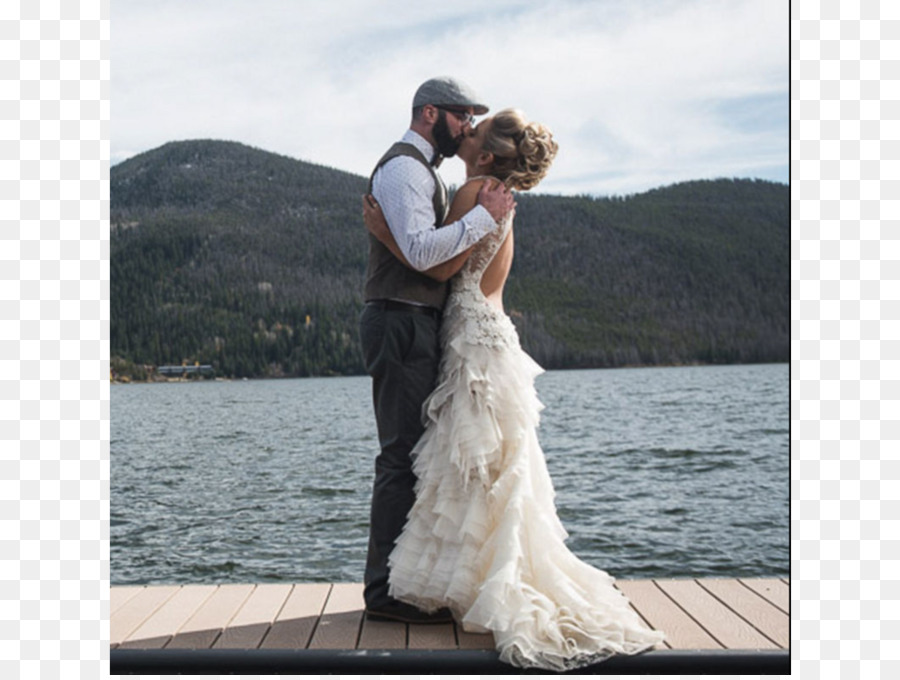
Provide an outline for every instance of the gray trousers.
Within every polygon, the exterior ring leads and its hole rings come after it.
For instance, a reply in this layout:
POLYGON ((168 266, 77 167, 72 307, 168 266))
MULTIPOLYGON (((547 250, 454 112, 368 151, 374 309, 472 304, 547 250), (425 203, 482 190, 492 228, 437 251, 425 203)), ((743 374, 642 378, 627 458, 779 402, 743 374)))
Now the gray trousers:
POLYGON ((439 319, 400 310, 385 310, 367 304, 360 317, 360 337, 366 369, 373 380, 373 397, 380 451, 375 461, 375 475, 371 508, 369 545, 364 579, 366 607, 377 608, 391 602, 388 593, 388 557, 404 525, 415 498, 415 480, 410 453, 424 431, 421 414, 422 404, 435 387, 440 360, 439 319))

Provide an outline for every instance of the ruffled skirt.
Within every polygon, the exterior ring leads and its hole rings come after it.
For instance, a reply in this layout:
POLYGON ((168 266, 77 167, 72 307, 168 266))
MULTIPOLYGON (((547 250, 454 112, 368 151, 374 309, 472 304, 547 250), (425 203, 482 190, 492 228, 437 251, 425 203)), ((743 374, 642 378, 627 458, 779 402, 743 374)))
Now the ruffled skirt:
POLYGON ((440 382, 423 407, 427 429, 414 450, 414 470, 417 476, 416 499, 406 525, 390 557, 390 592, 394 597, 428 611, 448 606, 466 632, 492 632, 502 661, 513 665, 563 671, 596 662, 615 654, 632 654, 651 648, 663 639, 663 634, 646 628, 608 574, 581 561, 565 547, 566 533, 557 516, 552 483, 536 433, 541 407, 533 383, 542 370, 519 346, 515 330, 508 318, 497 310, 496 331, 492 339, 466 332, 465 318, 445 314, 440 382))

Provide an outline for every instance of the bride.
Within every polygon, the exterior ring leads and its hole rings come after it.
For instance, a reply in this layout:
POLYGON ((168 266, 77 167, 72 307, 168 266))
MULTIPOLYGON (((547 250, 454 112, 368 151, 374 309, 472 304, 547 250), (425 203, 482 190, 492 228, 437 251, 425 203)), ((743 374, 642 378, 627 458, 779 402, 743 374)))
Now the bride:
MULTIPOLYGON (((502 661, 513 665, 559 671, 581 667, 618 654, 631 654, 647 650, 662 640, 663 634, 645 628, 609 575, 579 560, 563 545, 567 535, 556 514, 553 487, 536 434, 541 407, 533 383, 542 370, 521 348, 515 327, 503 310, 502 293, 513 259, 514 234, 511 214, 491 233, 467 251, 429 272, 438 279, 454 275, 441 326, 442 357, 438 385, 422 407, 426 430, 413 451, 417 498, 390 558, 390 595, 429 612, 447 606, 466 632, 492 632, 502 661)), ((447 221, 451 222, 474 206, 478 191, 485 182, 502 182, 515 191, 531 189, 545 176, 559 147, 545 126, 527 122, 520 111, 508 109, 482 121, 462 142, 457 154, 465 163, 468 180, 455 195, 447 221)), ((363 209, 367 228, 403 261, 380 210, 370 198, 363 209)))

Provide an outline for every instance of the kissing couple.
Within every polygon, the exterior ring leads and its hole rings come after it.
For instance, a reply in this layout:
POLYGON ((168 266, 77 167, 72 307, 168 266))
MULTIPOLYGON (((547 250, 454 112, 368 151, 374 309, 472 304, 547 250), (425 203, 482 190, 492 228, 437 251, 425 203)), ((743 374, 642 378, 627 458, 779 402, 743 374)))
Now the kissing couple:
POLYGON ((362 203, 370 244, 360 334, 366 369, 371 377, 380 451, 376 458, 364 593, 367 618, 415 623, 456 621, 466 632, 492 632, 501 660, 515 666, 564 671, 595 663, 616 654, 633 654, 653 648, 664 635, 645 627, 608 574, 581 561, 565 547, 566 533, 556 514, 553 486, 537 436, 541 406, 533 382, 543 369, 522 350, 516 329, 504 310, 502 295, 514 256, 514 192, 532 189, 545 177, 559 149, 548 127, 529 120, 518 110, 508 108, 474 123, 490 109, 471 88, 453 77, 427 79, 414 93, 409 130, 378 160, 362 203), (465 163, 467 179, 451 201, 436 168, 442 159, 455 156, 465 163))

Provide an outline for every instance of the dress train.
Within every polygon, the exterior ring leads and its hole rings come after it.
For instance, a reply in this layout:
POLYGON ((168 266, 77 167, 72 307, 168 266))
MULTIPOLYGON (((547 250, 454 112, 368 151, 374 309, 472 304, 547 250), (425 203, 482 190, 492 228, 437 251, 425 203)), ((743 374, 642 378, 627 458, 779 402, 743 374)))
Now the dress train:
POLYGON ((634 654, 654 647, 664 636, 645 627, 608 574, 579 560, 564 544, 567 535, 556 513, 553 488, 536 432, 542 407, 533 384, 542 369, 521 349, 513 322, 481 294, 480 278, 511 226, 508 222, 477 245, 461 274, 454 279, 440 329, 443 347, 439 384, 423 406, 426 430, 413 452, 417 499, 389 560, 391 596, 429 611, 448 606, 466 632, 492 632, 502 661, 516 666, 565 671, 600 661, 614 654, 634 654))

